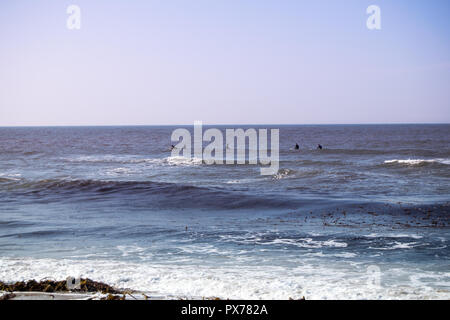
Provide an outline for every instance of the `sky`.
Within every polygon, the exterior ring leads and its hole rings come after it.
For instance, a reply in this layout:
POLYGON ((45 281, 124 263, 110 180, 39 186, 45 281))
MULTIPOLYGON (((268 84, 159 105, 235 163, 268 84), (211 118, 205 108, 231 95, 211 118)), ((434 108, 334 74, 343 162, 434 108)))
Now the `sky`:
POLYGON ((165 125, 192 124, 197 119, 206 124, 288 124, 408 123, 450 123, 450 0, 312 0, 308 1, 294 0, 160 0, 1 0, 0 5, 0 126, 71 125, 165 125), (365 12, 369 5, 378 5, 381 11, 381 30, 369 30, 365 24, 370 15, 365 12), (67 29, 67 7, 77 5, 81 11, 81 29, 67 29))

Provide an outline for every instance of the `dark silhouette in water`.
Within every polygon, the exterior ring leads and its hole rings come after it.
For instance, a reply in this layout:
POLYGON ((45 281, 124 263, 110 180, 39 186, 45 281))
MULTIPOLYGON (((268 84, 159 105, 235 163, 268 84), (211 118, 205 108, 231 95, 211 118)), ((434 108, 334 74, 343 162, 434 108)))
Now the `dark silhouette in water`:
POLYGON ((296 142, 295 149, 295 150, 299 150, 299 146, 296 142))
POLYGON ((171 146, 170 150, 172 150, 176 147, 173 145, 172 145, 171 146))
POLYGON ((323 150, 322 149, 323 147, 319 144, 318 145, 317 149, 323 150))

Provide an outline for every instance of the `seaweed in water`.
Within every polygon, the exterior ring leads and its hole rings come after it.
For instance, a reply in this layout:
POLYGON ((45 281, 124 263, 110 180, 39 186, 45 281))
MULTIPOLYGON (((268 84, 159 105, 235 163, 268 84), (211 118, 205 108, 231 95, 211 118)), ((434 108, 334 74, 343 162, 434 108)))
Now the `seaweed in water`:
POLYGON ((12 292, 16 291, 17 292, 62 292, 90 292, 88 293, 96 292, 100 292, 104 294, 124 294, 124 292, 114 288, 104 283, 99 282, 88 279, 81 279, 79 288, 70 290, 68 289, 66 280, 60 281, 47 280, 43 280, 38 282, 33 280, 17 282, 13 284, 7 284, 0 281, 0 291, 12 292))

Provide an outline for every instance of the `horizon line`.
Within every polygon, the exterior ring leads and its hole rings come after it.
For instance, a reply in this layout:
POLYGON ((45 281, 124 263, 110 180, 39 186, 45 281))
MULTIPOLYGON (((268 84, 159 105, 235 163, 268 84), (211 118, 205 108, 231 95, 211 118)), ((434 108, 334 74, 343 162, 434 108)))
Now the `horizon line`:
MULTIPOLYGON (((385 123, 381 122, 371 123, 366 123, 362 122, 360 123, 289 123, 285 124, 275 123, 248 123, 236 124, 228 123, 224 124, 216 123, 202 123, 203 126, 332 126, 330 125, 342 126, 349 125, 347 126, 356 125, 446 125, 450 124, 450 122, 395 122, 385 123)), ((36 127, 34 128, 45 127, 159 127, 192 126, 195 124, 190 124, 84 124, 76 125, 78 124, 60 125, 0 125, 0 128, 19 128, 36 127)))

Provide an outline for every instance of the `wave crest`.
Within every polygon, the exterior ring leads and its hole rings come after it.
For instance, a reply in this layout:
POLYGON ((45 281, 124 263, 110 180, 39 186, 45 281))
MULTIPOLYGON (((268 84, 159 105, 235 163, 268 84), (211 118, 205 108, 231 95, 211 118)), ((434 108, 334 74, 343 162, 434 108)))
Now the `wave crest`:
POLYGON ((420 166, 432 164, 439 164, 450 165, 450 159, 394 159, 392 160, 385 160, 384 163, 390 165, 394 164, 410 166, 420 166))
POLYGON ((239 209, 272 208, 295 209, 303 205, 304 201, 285 197, 269 197, 262 195, 245 194, 217 187, 206 187, 175 183, 148 181, 122 181, 108 180, 46 179, 34 181, 21 180, 7 185, 3 190, 15 196, 27 196, 37 197, 41 200, 62 201, 98 200, 99 196, 106 197, 113 195, 115 200, 140 202, 144 207, 169 208, 192 208, 239 209))

